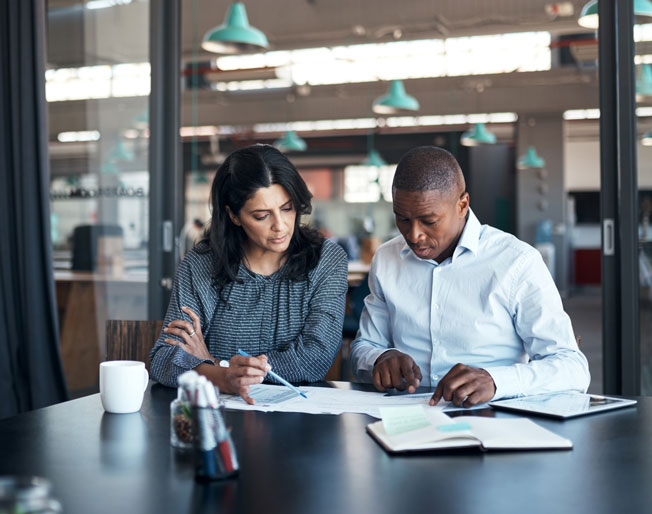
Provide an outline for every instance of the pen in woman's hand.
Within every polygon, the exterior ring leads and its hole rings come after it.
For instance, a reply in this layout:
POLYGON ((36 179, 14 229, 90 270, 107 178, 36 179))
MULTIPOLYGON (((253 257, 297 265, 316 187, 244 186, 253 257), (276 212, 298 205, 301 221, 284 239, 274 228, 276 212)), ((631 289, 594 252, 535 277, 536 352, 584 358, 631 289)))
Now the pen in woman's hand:
MULTIPOLYGON (((280 376, 272 371, 266 372, 273 378, 284 385, 292 390, 301 396, 307 399, 307 396, 297 388, 289 382, 280 376)), ((239 355, 247 357, 252 357, 251 355, 238 348, 237 352, 239 355)))

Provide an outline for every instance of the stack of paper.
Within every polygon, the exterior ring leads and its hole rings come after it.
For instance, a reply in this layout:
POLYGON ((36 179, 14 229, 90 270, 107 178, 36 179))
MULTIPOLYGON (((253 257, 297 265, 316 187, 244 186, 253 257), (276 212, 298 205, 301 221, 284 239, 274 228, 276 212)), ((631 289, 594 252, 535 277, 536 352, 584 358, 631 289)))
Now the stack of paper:
MULTIPOLYGON (((433 393, 398 395, 390 395, 380 392, 370 392, 321 387, 302 386, 298 388, 309 398, 304 398, 283 386, 263 384, 250 387, 250 397, 256 401, 255 405, 249 405, 238 396, 221 395, 221 401, 225 408, 237 410, 254 410, 266 412, 294 412, 319 414, 363 413, 380 419, 380 407, 415 405, 422 405, 429 409, 440 410, 458 409, 448 402, 442 402, 436 407, 427 406, 433 393)), ((487 407, 485 403, 475 408, 487 407)))

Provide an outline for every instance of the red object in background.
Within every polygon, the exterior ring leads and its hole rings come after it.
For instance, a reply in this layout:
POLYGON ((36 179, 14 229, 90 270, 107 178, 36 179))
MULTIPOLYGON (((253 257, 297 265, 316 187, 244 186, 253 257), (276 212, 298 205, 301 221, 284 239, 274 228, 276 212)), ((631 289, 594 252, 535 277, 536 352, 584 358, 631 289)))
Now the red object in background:
POLYGON ((574 252, 574 283, 580 285, 599 285, 601 282, 601 249, 576 249, 574 252))
POLYGON ((314 200, 327 200, 331 198, 333 189, 332 178, 332 171, 329 169, 310 169, 308 170, 300 170, 299 173, 306 183, 309 190, 312 194, 314 200))

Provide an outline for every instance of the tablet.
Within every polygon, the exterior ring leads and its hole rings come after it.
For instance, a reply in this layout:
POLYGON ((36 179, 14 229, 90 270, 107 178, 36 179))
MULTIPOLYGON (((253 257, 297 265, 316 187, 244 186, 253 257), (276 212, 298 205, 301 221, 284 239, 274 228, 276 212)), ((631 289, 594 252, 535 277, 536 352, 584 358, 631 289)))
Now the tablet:
POLYGON ((631 406, 637 404, 635 400, 571 392, 560 392, 488 402, 490 406, 497 409, 513 411, 529 414, 546 416, 560 419, 564 419, 631 406))

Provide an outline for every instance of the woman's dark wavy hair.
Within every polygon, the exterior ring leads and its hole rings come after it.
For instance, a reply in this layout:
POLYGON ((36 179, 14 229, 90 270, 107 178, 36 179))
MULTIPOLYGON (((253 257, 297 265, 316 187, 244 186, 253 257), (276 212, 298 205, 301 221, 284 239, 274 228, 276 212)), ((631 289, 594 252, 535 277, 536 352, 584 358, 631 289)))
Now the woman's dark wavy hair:
POLYGON ((319 232, 300 223, 301 215, 310 213, 312 196, 303 180, 291 162, 273 146, 257 144, 232 152, 218 169, 211 187, 210 203, 212 215, 211 222, 197 248, 202 253, 211 252, 214 257, 214 278, 220 290, 230 282, 242 282, 237 277, 238 269, 243 257, 247 237, 242 228, 232 222, 226 210, 227 205, 235 215, 239 215, 244 204, 258 189, 269 187, 275 184, 282 186, 291 198, 296 215, 293 235, 287 251, 288 256, 284 269, 286 276, 295 281, 307 279, 308 272, 316 266, 319 259, 323 238, 319 232))

